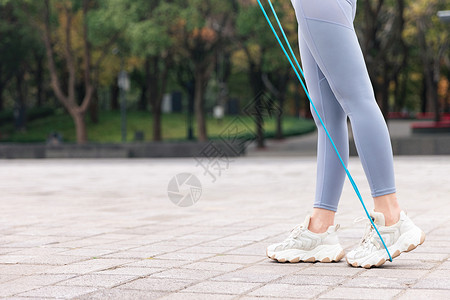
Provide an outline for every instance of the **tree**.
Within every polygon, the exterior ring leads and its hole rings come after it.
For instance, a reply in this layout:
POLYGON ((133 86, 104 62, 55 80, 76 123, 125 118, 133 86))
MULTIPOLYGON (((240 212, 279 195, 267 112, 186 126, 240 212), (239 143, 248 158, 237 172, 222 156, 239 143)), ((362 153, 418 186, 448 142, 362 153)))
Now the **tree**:
POLYGON ((42 56, 42 46, 39 40, 37 33, 28 20, 28 16, 22 9, 21 2, 11 1, 2 1, 0 4, 0 67, 0 110, 4 109, 4 92, 8 86, 13 92, 15 127, 20 130, 24 130, 26 118, 25 112, 30 92, 29 86, 33 78, 37 87, 36 96, 38 105, 42 102, 43 79, 42 56))
POLYGON ((117 43, 123 57, 133 58, 132 71, 132 78, 139 84, 141 92, 138 108, 145 111, 150 103, 153 118, 153 140, 157 141, 161 140, 161 107, 163 95, 166 91, 169 70, 172 65, 174 53, 174 33, 177 17, 180 7, 172 1, 163 1, 157 0, 153 1, 139 0, 134 1, 122 0, 107 1, 106 10, 102 13, 109 16, 110 22, 116 23, 117 30, 122 31, 117 43))
MULTIPOLYGON (((406 67, 408 55, 408 48, 402 36, 405 22, 404 14, 405 6, 405 0, 365 0, 362 4, 362 10, 358 17, 357 25, 357 29, 362 40, 362 48, 374 88, 377 100, 380 104, 383 115, 386 120, 389 112, 389 100, 391 83, 397 83, 394 87, 400 89, 399 82, 399 77, 401 73, 406 67)), ((399 96, 399 91, 394 94, 399 96)))
POLYGON ((89 37, 88 14, 94 3, 89 0, 68 0, 53 2, 49 0, 45 0, 43 10, 44 14, 43 38, 46 49, 47 58, 51 81, 52 88, 57 98, 67 110, 72 117, 75 124, 76 130, 77 143, 86 143, 88 139, 85 119, 85 115, 93 98, 95 89, 94 82, 94 78, 98 78, 99 67, 104 58, 109 51, 114 40, 115 36, 109 38, 108 42, 102 45, 100 53, 94 63, 92 57, 93 50, 89 37), (54 42, 53 36, 55 31, 52 27, 52 7, 56 8, 61 26, 57 29, 62 29, 62 42, 54 42), (68 74, 68 80, 64 84, 61 82, 56 63, 57 58, 65 62, 65 67, 68 74), (77 81, 77 71, 82 71, 82 83, 83 95, 80 104, 76 93, 77 81), (83 70, 77 70, 78 61, 82 60, 83 70), (76 45, 79 51, 75 51, 74 46, 77 37, 80 44, 76 45), (60 46, 62 53, 53 49, 60 46), (63 90, 65 85, 67 88, 66 92, 63 90))
POLYGON ((174 50, 173 45, 173 31, 175 26, 172 20, 176 19, 176 14, 178 7, 166 1, 137 1, 138 6, 136 10, 127 30, 128 35, 131 41, 131 49, 133 54, 140 58, 143 63, 143 69, 144 73, 142 89, 142 97, 147 100, 145 105, 149 102, 153 116, 153 141, 159 141, 162 139, 161 130, 161 108, 163 96, 166 91, 169 69, 172 65, 173 54, 174 50))
POLYGON ((414 39, 417 43, 419 50, 419 54, 422 61, 425 91, 425 95, 424 99, 425 103, 424 107, 426 111, 434 113, 436 122, 440 121, 440 116, 441 110, 438 97, 438 84, 440 79, 441 65, 444 60, 444 56, 448 55, 449 43, 449 32, 439 20, 436 14, 438 10, 445 9, 446 0, 422 0, 420 1, 410 1, 407 12, 410 19, 415 21, 408 29, 407 34, 409 39, 414 39))
MULTIPOLYGON (((285 59, 279 46, 261 11, 259 4, 255 1, 250 1, 238 0, 238 12, 236 22, 236 27, 235 40, 242 50, 243 55, 238 54, 242 60, 245 56, 245 60, 240 63, 240 68, 246 72, 254 95, 258 95, 262 92, 270 91, 276 97, 281 108, 282 108, 291 71, 289 63, 285 59)), ((279 16, 290 41, 294 44, 297 39, 297 27, 291 4, 273 1, 274 6, 279 16)), ((256 129, 256 140, 258 149, 264 147, 264 141, 263 116, 260 109, 256 109, 255 113, 256 129)), ((281 115, 277 116, 277 137, 281 138, 281 115)), ((254 107, 261 107, 263 99, 256 97, 254 107)), ((270 11, 269 7, 266 11, 270 11)))
POLYGON ((198 133, 198 140, 203 141, 207 141, 207 131, 206 129, 204 99, 206 88, 214 67, 214 59, 218 48, 224 46, 224 41, 230 33, 230 27, 233 15, 232 6, 232 1, 207 0, 203 1, 191 0, 186 0, 182 1, 176 1, 180 6, 179 17, 175 22, 177 24, 175 34, 175 39, 177 42, 177 62, 186 61, 182 64, 188 73, 192 73, 194 96, 194 109, 196 118, 198 133))

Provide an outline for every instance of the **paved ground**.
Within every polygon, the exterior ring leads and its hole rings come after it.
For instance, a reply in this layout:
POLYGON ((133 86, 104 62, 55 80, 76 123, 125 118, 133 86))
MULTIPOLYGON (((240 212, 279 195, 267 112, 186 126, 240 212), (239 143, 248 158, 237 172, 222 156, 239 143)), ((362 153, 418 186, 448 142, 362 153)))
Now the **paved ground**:
MULTIPOLYGON (((311 207, 314 191, 315 157, 236 157, 213 183, 193 159, 93 160, 0 160, 0 296, 17 299, 44 298, 115 299, 271 299, 275 298, 366 299, 448 299, 450 294, 450 229, 447 225, 450 220, 449 183, 450 157, 423 157, 397 157, 395 163, 400 201, 408 213, 427 234, 426 242, 414 251, 401 256, 379 268, 368 270, 350 267, 344 262, 328 264, 313 263, 291 264, 273 262, 265 257, 265 246, 285 238, 292 227, 302 222, 311 207), (183 172, 194 173, 202 183, 201 199, 191 207, 178 207, 168 199, 167 186, 172 177, 183 172)), ((358 244, 365 224, 354 225, 352 220, 364 213, 350 185, 346 182, 337 221, 342 226, 338 236, 346 250, 358 244)), ((358 160, 352 157, 350 167, 365 199, 370 199, 368 187, 358 160)))

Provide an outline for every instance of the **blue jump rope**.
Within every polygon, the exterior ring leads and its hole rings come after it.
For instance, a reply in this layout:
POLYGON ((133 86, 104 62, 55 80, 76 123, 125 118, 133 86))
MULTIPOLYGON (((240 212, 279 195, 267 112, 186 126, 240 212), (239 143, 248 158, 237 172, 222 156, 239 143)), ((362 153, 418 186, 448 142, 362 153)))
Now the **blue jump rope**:
MULTIPOLYGON (((326 133, 351 183, 355 192, 359 199, 370 222, 380 238, 385 249, 389 257, 389 259, 392 263, 392 258, 382 237, 373 221, 368 212, 358 188, 352 177, 341 156, 327 129, 314 104, 307 90, 305 85, 281 41, 272 24, 263 6, 259 0, 258 1, 259 5, 271 29, 279 43, 284 53, 289 61, 307 96, 316 114, 326 133)), ((304 79, 304 74, 300 66, 292 49, 281 24, 274 8, 270 0, 267 0, 274 15, 286 43, 295 62, 304 79)))

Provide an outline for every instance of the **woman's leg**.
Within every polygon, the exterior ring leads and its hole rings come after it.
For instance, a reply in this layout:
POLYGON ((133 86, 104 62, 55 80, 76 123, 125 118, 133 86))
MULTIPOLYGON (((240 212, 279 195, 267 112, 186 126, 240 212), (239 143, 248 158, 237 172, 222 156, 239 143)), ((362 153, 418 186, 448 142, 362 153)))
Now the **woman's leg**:
POLYGON ((326 78, 330 87, 351 123, 358 152, 374 198, 396 192, 395 186, 392 151, 390 139, 386 123, 376 102, 373 90, 356 34, 353 27, 353 21, 356 5, 356 0, 330 0, 326 1, 308 0, 292 0, 300 29, 300 33, 318 66, 326 78))
MULTIPOLYGON (((329 226, 334 225, 334 214, 337 209, 339 201, 341 195, 346 174, 324 129, 311 105, 311 109, 318 131, 317 158, 317 174, 315 199, 313 212, 309 226, 309 230, 316 233, 325 232, 329 226)), ((312 100, 331 136, 346 165, 347 164, 349 153, 347 119, 346 115, 333 93, 329 85, 327 80, 317 64, 301 34, 300 33, 299 40, 300 54, 307 87, 312 100)))
MULTIPOLYGON (((328 81, 331 89, 345 112, 349 117, 352 127, 358 152, 371 189, 375 204, 375 211, 370 214, 393 258, 412 249, 424 242, 425 233, 402 211, 397 215, 399 209, 395 193, 395 186, 392 149, 386 124, 374 96, 373 90, 353 25, 353 20, 356 8, 356 0, 329 0, 325 1, 307 0, 292 0, 301 32, 309 50, 328 81)), ((361 266, 367 268, 381 265, 389 258, 372 226, 370 224, 358 247, 347 254, 347 262, 353 266, 361 266)))

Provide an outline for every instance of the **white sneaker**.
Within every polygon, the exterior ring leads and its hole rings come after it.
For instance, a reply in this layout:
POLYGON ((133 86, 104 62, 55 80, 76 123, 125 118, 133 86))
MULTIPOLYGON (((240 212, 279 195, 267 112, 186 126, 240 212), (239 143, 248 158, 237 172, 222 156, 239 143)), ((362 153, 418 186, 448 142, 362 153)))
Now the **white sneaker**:
MULTIPOLYGON (((395 224, 391 226, 385 226, 385 219, 384 214, 372 211, 370 214, 390 253, 393 259, 403 252, 408 252, 414 249, 419 245, 423 243, 425 239, 425 233, 410 220, 403 210, 400 214, 400 220, 395 224)), ((369 223, 366 228, 366 231, 358 247, 347 254, 346 259, 351 266, 369 268, 375 266, 377 267, 385 263, 389 257, 378 235, 372 225, 369 223)))
POLYGON ((287 239, 282 242, 271 245, 267 247, 266 253, 268 257, 279 262, 284 262, 288 261, 294 263, 301 261, 308 262, 316 262, 314 261, 326 262, 339 261, 344 257, 345 253, 339 242, 336 232, 339 227, 339 225, 330 226, 326 232, 318 234, 308 230, 310 220, 310 216, 308 215, 303 224, 298 225, 292 229, 290 234, 287 239))

